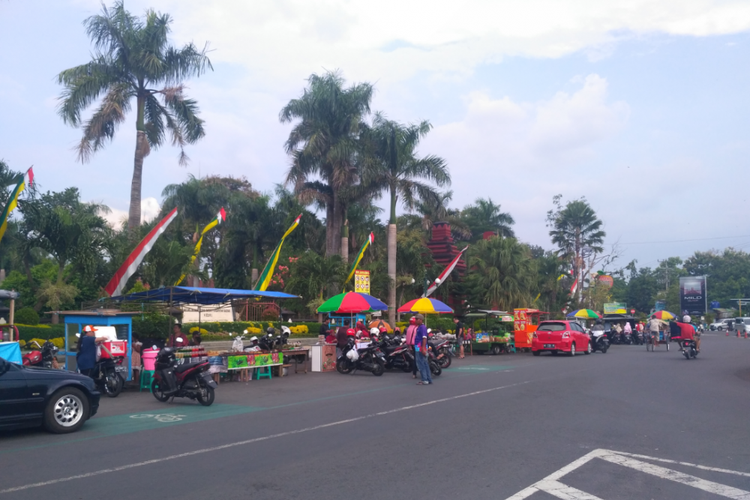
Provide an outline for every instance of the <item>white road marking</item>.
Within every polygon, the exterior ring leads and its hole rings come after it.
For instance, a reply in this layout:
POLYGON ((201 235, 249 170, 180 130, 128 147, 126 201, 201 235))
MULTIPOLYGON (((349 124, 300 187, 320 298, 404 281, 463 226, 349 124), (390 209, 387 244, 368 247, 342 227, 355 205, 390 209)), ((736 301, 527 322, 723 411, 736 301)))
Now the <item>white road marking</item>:
POLYGON ((740 500, 750 500, 750 492, 704 479, 677 471, 638 460, 633 457, 694 467, 704 470, 738 475, 746 477, 750 475, 742 472, 703 466, 642 455, 633 454, 602 449, 596 449, 512 496, 506 500, 522 500, 538 492, 545 492, 562 499, 577 500, 593 500, 599 498, 590 494, 568 486, 559 481, 562 477, 579 468, 594 459, 598 458, 614 464, 623 466, 664 479, 728 498, 740 500))
POLYGON ((525 381, 517 383, 472 392, 430 401, 352 418, 266 436, 213 447, 200 449, 155 459, 148 460, 72 476, 24 485, 0 490, 0 494, 10 493, 20 491, 67 482, 79 479, 83 479, 164 462, 227 449, 256 443, 260 442, 323 429, 410 410, 497 391, 527 384, 532 381, 525 381))
POLYGON ((614 453, 607 453, 599 456, 598 458, 618 465, 622 465, 657 477, 686 485, 711 493, 733 499, 737 499, 750 500, 750 492, 710 481, 652 464, 614 453))

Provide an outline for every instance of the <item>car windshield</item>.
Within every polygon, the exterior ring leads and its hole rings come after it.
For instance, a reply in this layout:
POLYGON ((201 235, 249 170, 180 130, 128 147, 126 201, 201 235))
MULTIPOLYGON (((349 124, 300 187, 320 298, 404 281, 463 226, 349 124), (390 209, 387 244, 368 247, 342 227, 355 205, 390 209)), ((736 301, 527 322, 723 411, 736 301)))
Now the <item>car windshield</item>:
POLYGON ((538 331, 543 331, 554 332, 565 331, 567 328, 567 324, 560 322, 555 322, 551 323, 543 323, 538 327, 538 331))

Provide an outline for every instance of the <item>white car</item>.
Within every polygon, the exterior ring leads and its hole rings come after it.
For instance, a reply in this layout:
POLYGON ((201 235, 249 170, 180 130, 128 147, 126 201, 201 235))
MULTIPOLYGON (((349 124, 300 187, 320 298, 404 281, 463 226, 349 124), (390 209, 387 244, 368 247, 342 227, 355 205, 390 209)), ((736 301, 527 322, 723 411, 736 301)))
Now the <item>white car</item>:
POLYGON ((708 326, 711 331, 723 331, 727 329, 729 321, 734 322, 734 318, 726 318, 728 319, 723 319, 716 322, 712 323, 708 326))

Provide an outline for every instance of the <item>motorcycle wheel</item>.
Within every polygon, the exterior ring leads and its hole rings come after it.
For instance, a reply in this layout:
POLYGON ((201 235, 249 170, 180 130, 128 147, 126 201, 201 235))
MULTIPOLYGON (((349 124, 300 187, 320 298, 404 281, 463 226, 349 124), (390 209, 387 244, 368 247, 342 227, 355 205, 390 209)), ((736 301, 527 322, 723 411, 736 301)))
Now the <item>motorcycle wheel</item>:
POLYGON ((348 363, 348 361, 343 358, 339 358, 336 363, 336 368, 339 373, 344 374, 348 374, 352 372, 352 367, 350 363, 348 363))
POLYGON ((160 386, 159 382, 158 380, 154 380, 151 387, 151 391, 153 395, 157 400, 161 402, 165 402, 169 400, 169 396, 167 396, 160 386))
POLYGON ((116 373, 114 373, 109 375, 105 376, 103 383, 104 392, 108 397, 113 398, 118 396, 122 392, 124 385, 124 380, 116 373))
POLYGON ((688 351, 684 349, 683 354, 686 360, 688 360, 690 359, 690 355, 688 351))
POLYGON ((382 376, 385 371, 384 365, 380 363, 376 361, 376 362, 373 363, 373 368, 371 373, 375 376, 382 376))
POLYGON ((434 361, 430 360, 429 364, 432 376, 440 376, 442 372, 442 368, 436 363, 434 361))
POLYGON ((605 346, 600 349, 602 354, 606 354, 607 350, 608 350, 609 346, 605 346))
POLYGON ((444 357, 439 359, 439 364, 442 369, 446 369, 450 367, 452 363, 452 361, 451 357, 446 354, 444 357))
POLYGON ((412 371, 412 367, 411 363, 408 359, 404 359, 401 365, 400 366, 401 370, 405 373, 408 373, 412 371))
POLYGON ((215 396, 215 392, 213 388, 208 386, 201 380, 199 383, 200 387, 197 395, 197 399, 199 403, 203 406, 210 406, 214 402, 215 396))

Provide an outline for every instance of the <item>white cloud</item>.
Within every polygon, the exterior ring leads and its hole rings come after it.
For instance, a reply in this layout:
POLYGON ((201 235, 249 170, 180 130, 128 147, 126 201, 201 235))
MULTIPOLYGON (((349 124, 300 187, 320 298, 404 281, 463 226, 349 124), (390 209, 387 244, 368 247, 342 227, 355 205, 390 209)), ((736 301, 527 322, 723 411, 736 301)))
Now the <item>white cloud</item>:
MULTIPOLYGON (((158 201, 152 197, 142 199, 141 204, 141 221, 145 223, 149 222, 155 218, 159 213, 161 208, 158 201)), ((123 223, 126 223, 128 218, 128 211, 110 207, 110 212, 101 214, 110 226, 117 229, 121 228, 123 223)))

